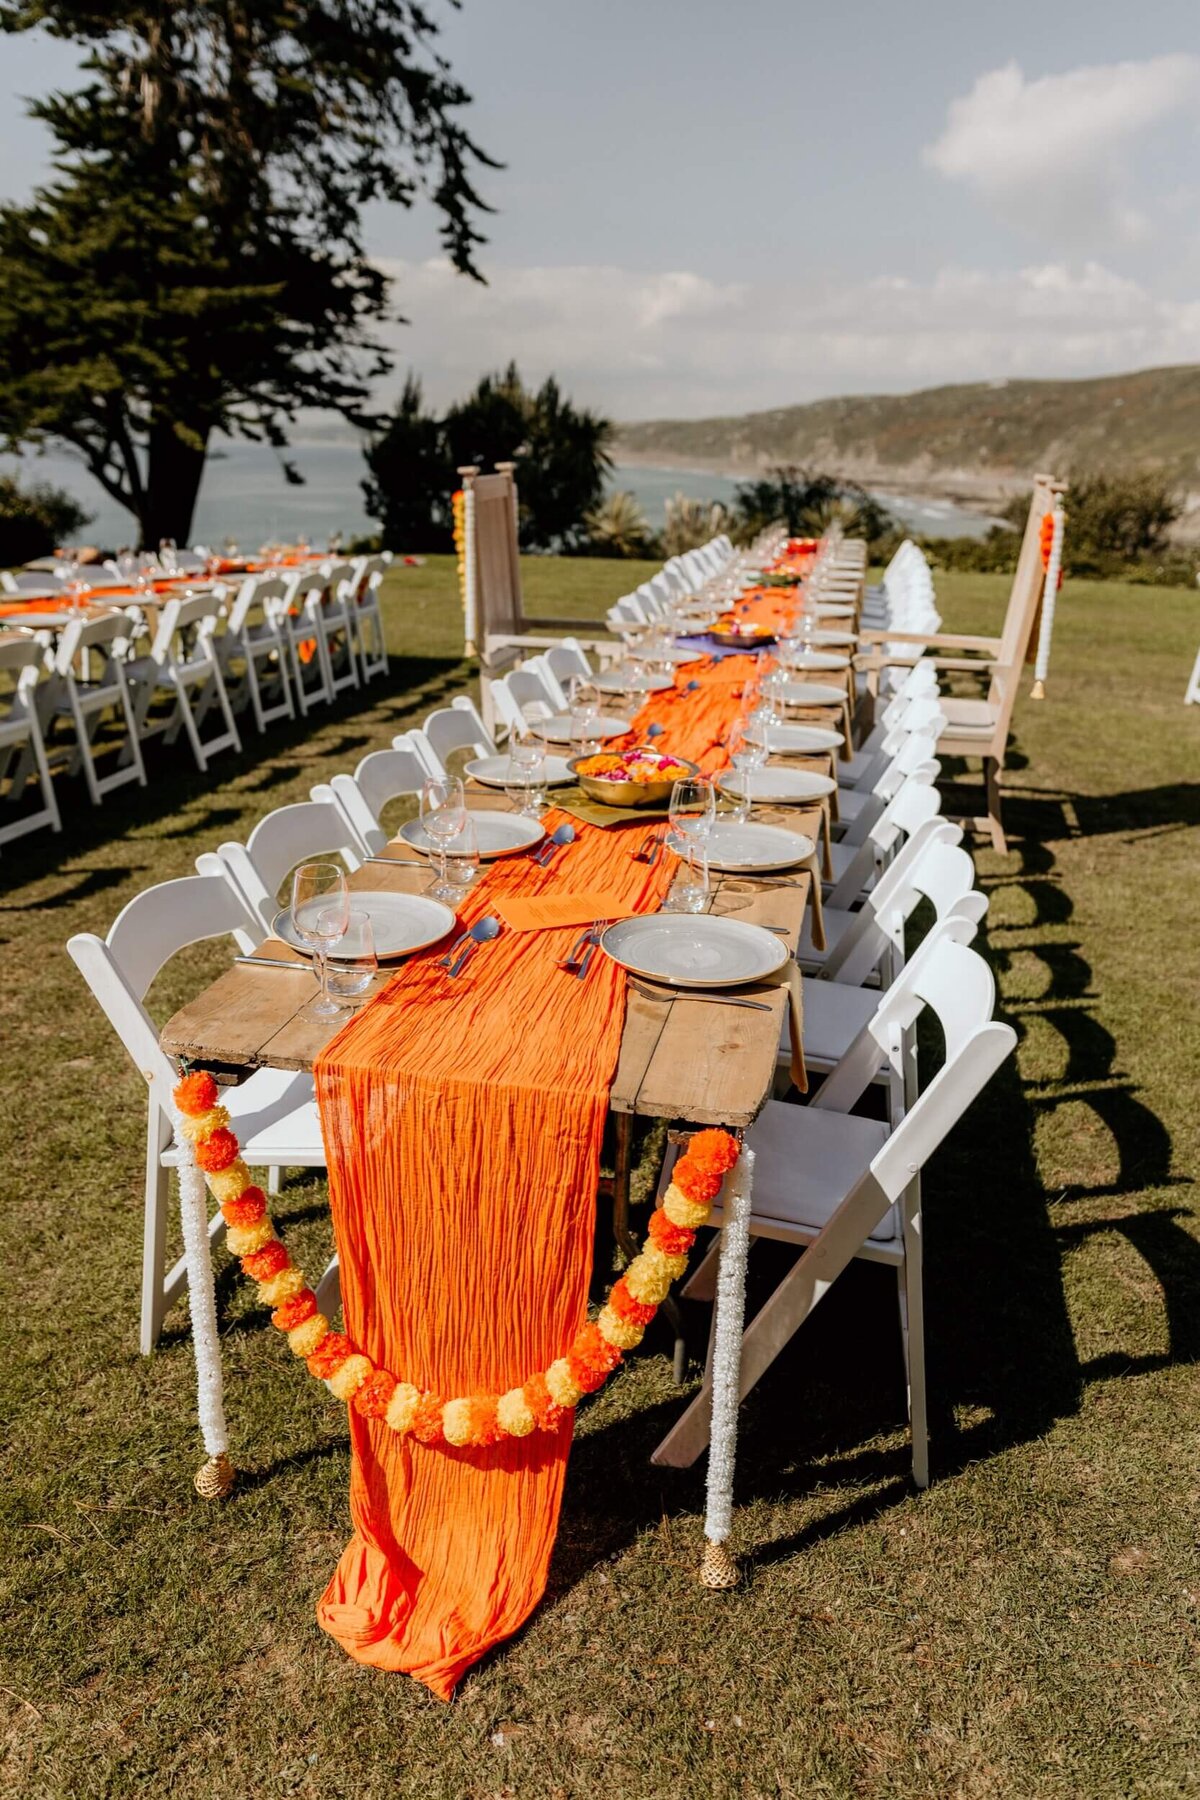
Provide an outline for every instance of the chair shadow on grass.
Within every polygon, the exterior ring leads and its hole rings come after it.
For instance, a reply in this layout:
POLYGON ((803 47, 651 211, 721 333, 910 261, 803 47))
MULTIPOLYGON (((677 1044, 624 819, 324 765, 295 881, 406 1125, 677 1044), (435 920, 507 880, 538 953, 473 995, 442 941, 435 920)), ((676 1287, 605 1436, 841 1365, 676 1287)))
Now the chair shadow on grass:
MULTIPOLYGON (((238 796, 262 794, 294 780, 303 765, 303 753, 313 736, 334 724, 342 728, 340 737, 321 747, 321 759, 342 756, 351 768, 377 735, 362 717, 392 710, 396 729, 438 705, 466 683, 468 666, 459 658, 412 659, 392 657, 387 677, 378 677, 364 688, 347 690, 306 717, 279 721, 259 735, 248 711, 238 717, 243 741, 241 754, 219 753, 205 773, 197 769, 183 737, 169 747, 159 737, 144 745, 148 779, 145 789, 131 782, 109 794, 99 808, 90 803, 82 776, 54 775, 63 826, 62 833, 40 832, 17 840, 0 861, 0 891, 54 876, 66 860, 75 860, 196 807, 196 815, 157 835, 174 841, 201 835, 243 815, 223 791, 234 780, 255 770, 255 780, 239 783, 238 796)), ((66 905, 108 885, 116 885, 133 870, 86 870, 94 885, 38 902, 41 906, 66 905)), ((102 774, 115 765, 118 748, 99 746, 98 763, 102 774)), ((22 804, 32 806, 35 800, 27 795, 22 804)))
MULTIPOLYGON (((1119 1067, 1119 1044, 1099 1015, 1092 971, 1081 945, 1035 934, 1067 925, 1074 912, 1049 841, 1124 827, 1124 820, 1190 820, 1197 809, 1200 784, 1179 784, 1162 796, 1116 796, 1112 815, 1064 796, 1013 797, 1009 857, 980 884, 990 890, 1019 888, 1032 906, 1016 925, 981 931, 978 943, 997 974, 998 1010, 1023 1036, 1032 1017, 1059 1034, 1066 1048, 1066 1067, 1055 1081, 1022 1078, 1018 1056, 1008 1061, 926 1171, 924 1186, 928 1375, 933 1480, 946 1480, 972 1463, 1040 1437, 1079 1408, 1087 1384, 1200 1360, 1200 1246, 1170 1206, 1074 1223, 1061 1210, 1079 1199, 1117 1198, 1176 1185, 1168 1130, 1119 1067), (1060 1267, 1066 1250, 1092 1233, 1122 1231, 1162 1288, 1168 1346, 1161 1355, 1106 1355, 1079 1363, 1060 1267), (1117 1152, 1118 1170, 1110 1183, 1049 1195, 1037 1171, 1034 1137, 1039 1116, 1064 1103, 1087 1105, 1106 1126, 1117 1152)), ((868 1523, 911 1495, 902 1367, 891 1272, 859 1262, 840 1279, 746 1401, 740 1414, 737 1498, 743 1508, 756 1500, 812 1500, 801 1528, 752 1550, 758 1568, 786 1559, 847 1527, 868 1523)), ((684 1472, 648 1466, 649 1456, 685 1403, 669 1400, 583 1435, 575 1443, 549 1597, 561 1595, 601 1557, 613 1554, 672 1514, 702 1511, 705 1458, 684 1472), (613 1482, 614 1462, 629 1478, 613 1482)), ((781 1246, 760 1244, 751 1260, 750 1312, 787 1266, 781 1246)))

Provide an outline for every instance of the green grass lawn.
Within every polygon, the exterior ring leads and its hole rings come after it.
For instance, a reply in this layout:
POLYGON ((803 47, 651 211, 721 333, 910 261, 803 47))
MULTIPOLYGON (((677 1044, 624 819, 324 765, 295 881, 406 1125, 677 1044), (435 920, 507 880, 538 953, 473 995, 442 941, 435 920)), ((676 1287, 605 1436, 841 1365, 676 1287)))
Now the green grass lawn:
MULTIPOLYGON (((984 943, 1021 1046, 929 1175, 926 1210, 934 1485, 919 1497, 910 1488, 892 1279, 877 1267, 851 1270, 744 1409, 736 1533, 747 1580, 723 1596, 697 1588, 703 1474, 652 1470, 647 1455, 679 1405, 662 1337, 582 1410, 547 1599, 522 1634, 467 1678, 453 1706, 347 1661, 316 1628, 312 1608, 348 1535, 345 1413, 301 1372, 220 1253, 219 1297, 238 1494, 223 1508, 203 1504, 190 1490, 199 1457, 185 1307, 151 1360, 136 1354, 144 1092, 62 948, 73 931, 104 931, 126 900, 386 741, 465 681, 452 564, 434 559, 387 581, 392 677, 310 727, 279 730, 203 777, 155 746, 148 792, 122 790, 97 814, 70 788, 64 838, 24 839, 1 856, 3 1140, 0 1559, 0 1781, 10 1796, 471 1796, 929 1796, 1165 1796, 1200 1792, 1200 1565, 1197 1561, 1200 1246, 1194 1178, 1200 1161, 1199 711, 1180 704, 1200 625, 1195 593, 1080 582, 1064 590, 1048 702, 1019 704, 1007 788, 1011 854, 978 856, 991 907, 984 943)), ((629 565, 527 560, 528 610, 594 616, 643 575, 629 565)), ((330 1240, 321 1182, 292 1179, 276 1214, 305 1265, 319 1265, 330 1240)), ((995 629, 1007 584, 997 578, 945 576, 938 595, 952 629, 995 629)), ((224 954, 198 950, 156 986, 151 1007, 162 1017, 224 954)))

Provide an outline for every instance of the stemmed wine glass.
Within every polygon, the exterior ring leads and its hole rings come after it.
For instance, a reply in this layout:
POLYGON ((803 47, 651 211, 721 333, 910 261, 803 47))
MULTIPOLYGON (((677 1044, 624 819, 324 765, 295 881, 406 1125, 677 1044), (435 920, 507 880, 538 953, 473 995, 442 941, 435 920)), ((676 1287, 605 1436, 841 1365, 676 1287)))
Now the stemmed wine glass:
POLYGON ((735 791, 734 815, 737 822, 744 823, 750 817, 754 773, 764 767, 768 754, 766 744, 753 741, 749 733, 750 721, 747 716, 735 721, 729 732, 728 745, 732 767, 740 777, 740 791, 735 791))
POLYGON ((444 900, 456 898, 456 890, 449 882, 447 872, 447 847, 463 830, 468 817, 463 782, 457 777, 429 778, 422 787, 420 798, 420 819, 426 834, 437 846, 439 851, 439 879, 429 891, 431 897, 444 900))
POLYGON ((687 854, 687 872, 684 882, 674 895, 679 910, 691 913, 702 912, 708 889, 707 845, 716 820, 716 799, 713 783, 701 778, 685 778, 674 783, 669 806, 671 831, 685 843, 687 854), (696 860, 697 851, 701 858, 698 872, 696 860))
POLYGON ((544 798, 540 787, 545 765, 545 745, 531 734, 522 735, 514 732, 510 740, 508 769, 506 773, 506 795, 522 816, 539 817, 544 798))
POLYGON ((328 950, 345 933, 349 916, 349 896, 345 872, 340 864, 329 862, 313 862, 300 865, 293 877, 291 905, 292 924, 297 934, 313 947, 319 973, 320 993, 311 1010, 314 1016, 325 1018, 336 1016, 341 1008, 328 992, 328 950))

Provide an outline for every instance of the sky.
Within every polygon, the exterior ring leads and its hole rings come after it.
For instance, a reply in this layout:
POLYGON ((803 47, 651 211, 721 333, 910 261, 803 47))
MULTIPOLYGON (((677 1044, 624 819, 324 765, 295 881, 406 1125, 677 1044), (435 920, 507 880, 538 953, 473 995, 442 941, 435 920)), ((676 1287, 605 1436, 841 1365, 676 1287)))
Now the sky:
MULTIPOLYGON (((894 392, 964 380, 1080 376, 1200 360, 1200 32, 1193 0, 1147 0, 1137 8, 1098 8, 1093 0, 978 8, 927 0, 903 8, 848 0, 833 8, 795 0, 465 0, 460 13, 429 0, 454 72, 475 98, 466 116, 479 143, 506 166, 479 176, 494 212, 480 256, 486 287, 454 274, 441 258, 432 210, 371 209, 370 251, 395 279, 395 306, 410 322, 385 329, 398 360, 392 387, 413 367, 435 405, 465 393, 481 372, 515 358, 527 380, 555 373, 572 396, 618 419, 737 413, 844 393, 894 392)), ((0 191, 19 198, 47 173, 47 139, 22 113, 20 97, 71 81, 72 50, 35 35, 5 42, 0 69, 0 191)))

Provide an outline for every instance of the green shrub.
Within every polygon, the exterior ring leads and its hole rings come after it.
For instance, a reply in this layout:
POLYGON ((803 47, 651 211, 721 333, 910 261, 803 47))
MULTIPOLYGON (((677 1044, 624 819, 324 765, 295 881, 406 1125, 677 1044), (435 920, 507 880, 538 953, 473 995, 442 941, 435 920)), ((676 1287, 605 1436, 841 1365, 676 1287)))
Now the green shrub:
POLYGON ((43 483, 22 489, 14 477, 0 475, 0 566, 11 567, 48 554, 90 522, 91 516, 65 491, 43 483))

